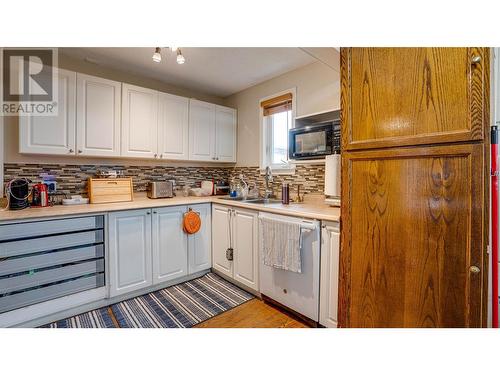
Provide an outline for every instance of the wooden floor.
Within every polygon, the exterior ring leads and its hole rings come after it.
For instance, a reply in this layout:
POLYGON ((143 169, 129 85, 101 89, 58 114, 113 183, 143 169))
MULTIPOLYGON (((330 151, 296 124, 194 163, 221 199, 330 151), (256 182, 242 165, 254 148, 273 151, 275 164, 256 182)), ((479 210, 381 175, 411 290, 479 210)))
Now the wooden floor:
POLYGON ((206 321, 194 326, 194 328, 307 328, 308 326, 284 312, 258 299, 253 299, 245 303, 206 321))

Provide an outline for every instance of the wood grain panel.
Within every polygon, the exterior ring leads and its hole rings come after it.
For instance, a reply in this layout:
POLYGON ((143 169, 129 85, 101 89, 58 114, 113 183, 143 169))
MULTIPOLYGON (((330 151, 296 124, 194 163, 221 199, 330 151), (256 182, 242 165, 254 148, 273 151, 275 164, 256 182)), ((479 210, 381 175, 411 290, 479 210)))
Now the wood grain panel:
POLYGON ((483 210, 485 199, 484 170, 484 144, 465 144, 453 146, 402 148, 374 151, 343 153, 342 190, 342 235, 339 316, 341 327, 480 327, 483 322, 483 274, 470 274, 469 267, 474 264, 482 270, 485 263, 485 230, 483 210))
POLYGON ((488 119, 485 115, 484 107, 487 96, 489 61, 489 49, 483 48, 349 48, 342 50, 341 56, 343 81, 342 114, 344 123, 343 150, 348 150, 480 140, 484 138, 484 126, 488 119), (480 57, 479 63, 472 63, 473 57, 480 57))

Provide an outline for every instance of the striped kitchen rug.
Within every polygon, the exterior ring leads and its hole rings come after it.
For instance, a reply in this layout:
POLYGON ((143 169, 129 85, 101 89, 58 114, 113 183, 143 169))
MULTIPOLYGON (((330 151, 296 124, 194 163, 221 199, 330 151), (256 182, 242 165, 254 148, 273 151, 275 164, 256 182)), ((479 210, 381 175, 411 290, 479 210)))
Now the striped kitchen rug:
POLYGON ((43 326, 53 328, 109 328, 113 327, 128 328, 188 328, 224 312, 252 299, 252 295, 228 282, 213 273, 208 273, 202 277, 141 296, 70 318, 43 326))
POLYGON ((203 277, 115 304, 111 308, 120 327, 127 328, 188 328, 250 300, 253 296, 212 273, 203 276, 203 277))
POLYGON ((57 321, 41 327, 43 328, 116 328, 116 325, 114 324, 111 312, 107 306, 102 308, 98 309, 69 318, 57 321))

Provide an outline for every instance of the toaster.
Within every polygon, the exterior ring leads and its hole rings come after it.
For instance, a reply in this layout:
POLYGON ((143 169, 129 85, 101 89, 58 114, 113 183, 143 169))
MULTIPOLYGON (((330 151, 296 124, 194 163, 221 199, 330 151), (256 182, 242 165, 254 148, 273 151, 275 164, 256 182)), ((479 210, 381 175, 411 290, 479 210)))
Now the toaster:
POLYGON ((148 186, 147 195, 150 198, 156 199, 157 198, 170 198, 174 196, 174 189, 175 181, 170 180, 168 181, 157 181, 149 182, 148 186))

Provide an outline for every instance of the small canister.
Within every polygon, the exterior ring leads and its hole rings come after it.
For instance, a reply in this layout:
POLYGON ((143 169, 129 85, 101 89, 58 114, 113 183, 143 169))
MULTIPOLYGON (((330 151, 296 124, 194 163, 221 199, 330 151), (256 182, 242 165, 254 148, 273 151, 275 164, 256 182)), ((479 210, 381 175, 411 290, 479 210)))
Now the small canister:
POLYGON ((288 205, 289 203, 289 184, 285 183, 283 183, 282 188, 282 204, 288 205))

